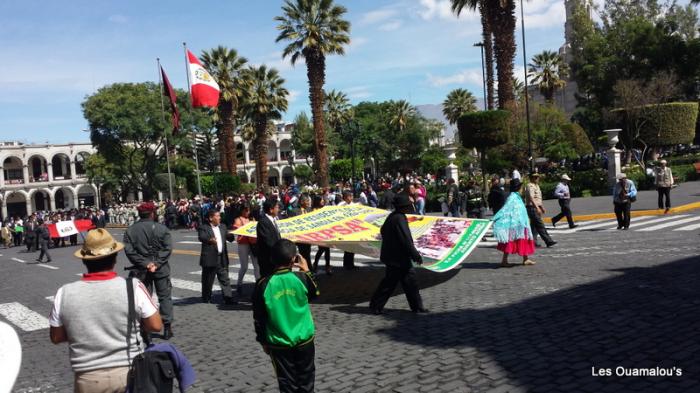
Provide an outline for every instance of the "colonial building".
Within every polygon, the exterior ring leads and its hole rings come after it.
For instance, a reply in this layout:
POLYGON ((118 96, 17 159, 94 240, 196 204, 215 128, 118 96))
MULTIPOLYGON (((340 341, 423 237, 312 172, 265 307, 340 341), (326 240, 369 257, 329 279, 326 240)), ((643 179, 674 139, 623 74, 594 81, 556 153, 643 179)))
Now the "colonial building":
POLYGON ((94 206, 97 201, 97 188, 87 180, 84 164, 85 160, 95 151, 90 143, 27 145, 16 142, 1 142, 0 147, 0 198, 2 219, 9 216, 29 214, 38 210, 60 210, 86 206, 94 206))

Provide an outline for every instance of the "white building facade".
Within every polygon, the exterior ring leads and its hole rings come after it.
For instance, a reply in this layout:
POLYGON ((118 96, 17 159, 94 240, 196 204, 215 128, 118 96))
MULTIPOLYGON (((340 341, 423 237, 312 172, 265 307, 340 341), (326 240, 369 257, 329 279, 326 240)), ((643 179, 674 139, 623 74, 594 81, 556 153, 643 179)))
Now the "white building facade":
POLYGON ((3 219, 9 216, 20 216, 41 210, 62 210, 97 205, 97 188, 88 182, 84 163, 95 150, 90 143, 49 144, 39 145, 26 145, 16 142, 2 142, 0 146, 0 191, 1 213, 3 219))

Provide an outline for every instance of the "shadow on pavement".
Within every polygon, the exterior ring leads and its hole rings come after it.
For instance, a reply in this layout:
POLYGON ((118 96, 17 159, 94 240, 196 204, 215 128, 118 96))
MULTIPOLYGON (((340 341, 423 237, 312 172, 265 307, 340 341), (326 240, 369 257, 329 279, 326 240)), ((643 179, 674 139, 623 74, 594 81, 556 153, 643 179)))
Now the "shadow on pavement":
MULTIPOLYGON (((529 299, 507 306, 480 310, 468 309, 417 316, 393 310, 378 318, 387 318, 396 321, 393 327, 376 331, 388 339, 428 348, 473 348, 489 356, 481 360, 480 371, 490 375, 502 373, 514 384, 532 392, 683 392, 700 391, 700 258, 693 257, 650 268, 637 268, 618 270, 619 276, 529 299), (632 368, 682 368, 682 377, 616 377, 617 366, 632 368), (592 377, 592 367, 612 369, 613 377, 592 377)), ((418 282, 434 281, 428 285, 436 285, 443 276, 433 277, 423 275, 418 282)), ((337 307, 340 312, 361 313, 360 307, 337 307)), ((465 383, 469 384, 470 377, 466 376, 465 383)))

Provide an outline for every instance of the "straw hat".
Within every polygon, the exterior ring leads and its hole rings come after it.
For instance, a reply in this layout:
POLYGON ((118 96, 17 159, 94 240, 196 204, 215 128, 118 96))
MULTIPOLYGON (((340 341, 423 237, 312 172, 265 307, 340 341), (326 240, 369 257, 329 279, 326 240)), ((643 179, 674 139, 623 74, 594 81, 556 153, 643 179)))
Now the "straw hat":
POLYGON ((570 181, 571 181, 571 178, 567 175, 565 174, 561 176, 561 180, 570 181))
POLYGON ((83 260, 97 260, 117 253, 125 247, 121 242, 116 242, 109 232, 104 229, 100 228, 88 232, 83 247, 74 253, 74 256, 83 260))

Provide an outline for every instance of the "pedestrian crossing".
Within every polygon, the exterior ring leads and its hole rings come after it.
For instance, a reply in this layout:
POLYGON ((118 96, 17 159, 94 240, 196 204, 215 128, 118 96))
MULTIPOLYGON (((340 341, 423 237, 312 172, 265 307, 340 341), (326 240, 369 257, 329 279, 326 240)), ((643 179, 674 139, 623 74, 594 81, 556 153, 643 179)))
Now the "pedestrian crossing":
MULTIPOLYGON (((678 214, 680 215, 652 216, 641 216, 630 218, 630 231, 640 232, 669 231, 690 231, 700 229, 700 215, 678 214)), ((578 223, 579 227, 571 229, 562 229, 550 227, 546 228, 554 235, 565 235, 589 232, 609 232, 617 230, 617 223, 616 219, 604 219, 582 222, 578 223)))

